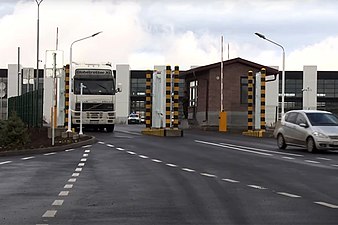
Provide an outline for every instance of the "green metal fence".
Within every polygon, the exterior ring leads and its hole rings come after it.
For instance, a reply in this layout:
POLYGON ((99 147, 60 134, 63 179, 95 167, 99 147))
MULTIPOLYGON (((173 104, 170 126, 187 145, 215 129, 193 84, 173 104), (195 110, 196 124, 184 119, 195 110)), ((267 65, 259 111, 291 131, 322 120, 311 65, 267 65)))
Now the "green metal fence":
POLYGON ((12 97, 8 99, 8 116, 10 116, 14 111, 21 118, 23 122, 27 124, 30 127, 42 127, 43 119, 43 89, 39 89, 39 90, 32 91, 24 94, 20 96, 12 97))

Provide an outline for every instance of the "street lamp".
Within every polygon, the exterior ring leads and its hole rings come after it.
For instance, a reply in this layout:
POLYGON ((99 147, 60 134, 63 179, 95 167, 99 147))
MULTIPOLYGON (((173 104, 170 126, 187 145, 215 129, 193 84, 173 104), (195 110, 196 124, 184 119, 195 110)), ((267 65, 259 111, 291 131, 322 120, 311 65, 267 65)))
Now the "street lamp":
POLYGON ((83 109, 83 96, 82 98, 83 94, 83 88, 87 88, 86 87, 82 82, 80 85, 80 97, 81 95, 80 104, 80 128, 79 135, 83 135, 82 126, 82 115, 83 111, 82 113, 83 109))
POLYGON ((281 117, 283 117, 284 113, 284 105, 285 89, 285 50, 283 46, 267 38, 262 34, 256 32, 255 35, 256 35, 261 38, 274 44, 282 48, 283 53, 283 57, 282 74, 282 94, 281 111, 281 117))
POLYGON ((68 127, 67 132, 72 132, 71 125, 71 98, 72 80, 72 47, 74 43, 90 38, 94 37, 99 34, 103 32, 101 31, 94 34, 77 40, 73 41, 70 47, 70 56, 69 73, 69 99, 68 116, 68 127))
POLYGON ((39 88, 39 7, 43 0, 35 0, 37 4, 38 8, 37 26, 37 68, 36 85, 36 90, 40 89, 39 88))

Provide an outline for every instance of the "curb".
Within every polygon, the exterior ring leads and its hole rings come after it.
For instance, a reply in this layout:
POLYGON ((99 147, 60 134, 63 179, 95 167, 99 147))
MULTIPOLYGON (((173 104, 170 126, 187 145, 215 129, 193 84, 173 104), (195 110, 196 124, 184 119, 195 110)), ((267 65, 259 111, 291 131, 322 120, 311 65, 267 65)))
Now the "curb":
POLYGON ((90 139, 83 141, 66 145, 57 146, 53 147, 43 148, 32 149, 24 150, 16 150, 10 151, 0 152, 0 157, 5 156, 14 156, 30 154, 37 154, 53 152, 63 151, 67 149, 74 148, 78 148, 85 145, 93 144, 97 142, 96 138, 92 136, 90 139))

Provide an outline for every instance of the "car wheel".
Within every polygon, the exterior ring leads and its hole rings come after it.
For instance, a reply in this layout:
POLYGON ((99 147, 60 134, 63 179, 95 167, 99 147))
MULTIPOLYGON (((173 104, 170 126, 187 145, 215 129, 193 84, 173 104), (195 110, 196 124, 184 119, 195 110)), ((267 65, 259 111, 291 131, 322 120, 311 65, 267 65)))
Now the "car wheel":
POLYGON ((310 136, 307 140, 306 144, 307 150, 309 153, 313 153, 316 152, 317 149, 315 143, 314 139, 311 137, 310 136))
POLYGON ((287 146, 284 138, 282 134, 278 134, 277 139, 277 145, 279 149, 285 149, 287 146))

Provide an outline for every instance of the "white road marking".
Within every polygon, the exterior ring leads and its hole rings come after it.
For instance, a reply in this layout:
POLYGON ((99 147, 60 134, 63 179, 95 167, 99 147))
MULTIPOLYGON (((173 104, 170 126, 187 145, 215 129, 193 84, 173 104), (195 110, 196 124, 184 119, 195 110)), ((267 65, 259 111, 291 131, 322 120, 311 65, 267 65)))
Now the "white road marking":
POLYGON ((77 168, 76 167, 75 172, 81 172, 82 170, 82 168, 77 168))
POLYGON ((88 154, 83 154, 83 157, 88 157, 88 154))
POLYGON ((54 206, 61 206, 64 202, 64 200, 56 200, 51 204, 54 206))
POLYGON ((87 146, 82 146, 82 148, 89 148, 93 146, 91 145, 85 145, 87 146))
POLYGON ((183 171, 191 172, 195 172, 195 170, 187 168, 182 168, 183 171))
POLYGON ((127 151, 127 153, 132 155, 136 155, 136 153, 131 151, 127 151))
POLYGON ((220 143, 220 144, 233 147, 242 148, 246 149, 259 151, 264 152, 275 154, 286 155, 290 156, 303 157, 303 155, 296 154, 292 153, 281 152, 268 150, 264 149, 256 148, 244 146, 236 145, 225 143, 220 143))
POLYGON ((212 174, 206 173, 200 173, 200 175, 208 177, 211 177, 216 178, 217 176, 212 174))
POLYGON ((47 224, 35 224, 38 225, 49 225, 47 224))
POLYGON ((90 150, 85 150, 85 153, 90 153, 92 151, 90 150))
POLYGON ((27 160, 35 158, 34 156, 32 156, 28 157, 22 158, 22 160, 27 160))
POLYGON ((318 157, 316 158, 320 160, 331 161, 332 159, 321 157, 318 157))
POLYGON ((68 150, 64 150, 67 152, 74 151, 76 149, 66 149, 68 150))
POLYGON ((324 206, 335 209, 338 209, 338 205, 334 205, 329 203, 321 202, 314 202, 314 203, 324 206))
POLYGON ((110 148, 116 147, 114 145, 108 144, 105 146, 112 147, 110 148))
POLYGON ((97 143, 101 144, 105 144, 105 142, 100 141, 97 143))
POLYGON ((59 196, 68 196, 69 192, 70 191, 61 191, 59 194, 59 196))
POLYGON ((266 190, 267 188, 261 186, 255 185, 246 185, 249 187, 262 190, 266 190))
POLYGON ((334 164, 331 166, 338 167, 338 164, 334 164))
POLYGON ((309 160, 305 160, 305 162, 317 164, 320 164, 320 162, 316 161, 309 160))
POLYGON ((150 158, 148 156, 140 155, 139 156, 141 158, 146 159, 150 158))
POLYGON ((74 173, 73 172, 72 177, 77 177, 81 174, 79 173, 74 173))
POLYGON ((76 182, 77 179, 75 178, 71 178, 67 181, 70 182, 76 182))
POLYGON ((57 153, 55 152, 50 152, 52 153, 48 153, 44 154, 45 156, 54 155, 57 153))
POLYGON ((55 217, 55 216, 57 212, 57 210, 47 210, 43 215, 42 217, 55 217))
POLYGON ((85 163, 80 163, 77 165, 81 167, 85 166, 85 163))
POLYGON ((288 193, 282 192, 277 192, 277 194, 289 197, 294 198, 301 198, 301 196, 288 193))
POLYGON ((117 147, 116 149, 120 151, 124 151, 125 149, 117 147))
POLYGON ((196 140, 194 141, 198 143, 204 144, 220 147, 224 148, 228 148, 244 152, 252 153, 266 156, 274 156, 271 154, 260 152, 254 151, 243 149, 244 148, 233 147, 229 145, 225 145, 219 144, 208 142, 196 140))
POLYGON ((73 184, 67 184, 63 187, 66 189, 70 189, 73 188, 73 184))
POLYGON ((227 182, 234 183, 239 183, 239 181, 231 179, 223 178, 222 180, 227 182))
POLYGON ((281 158, 292 160, 296 159, 295 158, 284 156, 281 158))
POLYGON ((0 165, 9 164, 7 163, 12 163, 12 161, 3 161, 5 162, 0 162, 0 165))
POLYGON ((152 161, 158 163, 162 163, 162 161, 157 159, 152 159, 152 161))
POLYGON ((177 165, 169 163, 165 164, 170 167, 179 167, 177 165))
POLYGON ((85 158, 83 158, 82 157, 81 162, 86 162, 88 160, 85 158))

